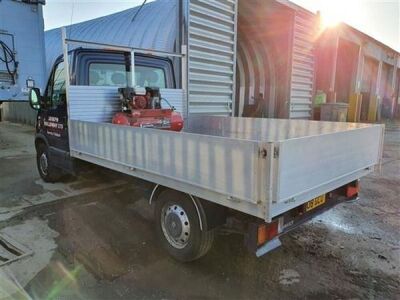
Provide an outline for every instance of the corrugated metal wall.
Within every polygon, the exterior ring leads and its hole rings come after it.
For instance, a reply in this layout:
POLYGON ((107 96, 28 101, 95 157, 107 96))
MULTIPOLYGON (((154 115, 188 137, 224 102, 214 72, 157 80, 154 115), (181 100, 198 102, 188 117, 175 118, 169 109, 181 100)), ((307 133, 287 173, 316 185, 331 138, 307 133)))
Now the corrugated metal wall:
MULTIPOLYGON (((67 26, 67 34, 69 38, 80 40, 132 47, 150 49, 171 52, 175 52, 175 42, 177 34, 177 0, 158 0, 144 5, 144 6, 133 22, 132 21, 133 16, 137 13, 139 6, 113 14, 69 26, 67 26)), ((45 32, 45 38, 47 69, 47 74, 49 74, 52 66, 57 57, 62 54, 61 39, 61 30, 58 28, 45 32)))
POLYGON ((290 60, 292 48, 291 38, 294 19, 293 14, 293 9, 281 4, 276 1, 254 0, 250 1, 239 1, 238 18, 237 81, 235 115, 249 117, 279 117, 283 118, 287 116, 287 104, 289 97, 291 66, 290 60))
POLYGON ((235 96, 236 42, 237 6, 237 0, 190 0, 188 8, 189 9, 188 52, 188 114, 194 114, 231 115, 235 96))
POLYGON ((293 38, 292 59, 292 69, 290 87, 290 96, 288 112, 288 118, 310 119, 312 116, 312 105, 314 88, 315 72, 315 45, 316 35, 318 28, 317 19, 315 15, 301 10, 296 10, 294 18, 293 38))
POLYGON ((31 108, 28 102, 16 101, 14 102, 3 102, 0 106, 0 111, 1 121, 6 121, 30 125, 34 126, 36 123, 37 115, 37 111, 31 108))

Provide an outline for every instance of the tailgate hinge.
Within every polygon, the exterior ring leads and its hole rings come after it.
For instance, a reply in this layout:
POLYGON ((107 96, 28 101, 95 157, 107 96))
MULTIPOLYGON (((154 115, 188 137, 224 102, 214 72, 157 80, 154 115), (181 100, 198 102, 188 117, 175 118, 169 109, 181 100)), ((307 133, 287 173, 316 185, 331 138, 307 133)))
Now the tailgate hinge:
POLYGON ((262 158, 266 158, 267 156, 267 150, 264 148, 259 148, 259 157, 262 158))
POLYGON ((274 148, 274 155, 273 153, 274 158, 278 158, 279 156, 279 148, 280 147, 276 146, 274 148))

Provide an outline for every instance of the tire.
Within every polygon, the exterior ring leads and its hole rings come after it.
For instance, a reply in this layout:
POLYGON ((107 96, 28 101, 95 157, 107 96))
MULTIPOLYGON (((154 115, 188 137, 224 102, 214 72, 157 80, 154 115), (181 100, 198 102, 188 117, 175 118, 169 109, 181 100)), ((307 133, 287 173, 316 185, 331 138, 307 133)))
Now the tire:
POLYGON ((181 262, 188 262, 196 260, 207 254, 211 247, 214 239, 214 230, 207 230, 207 224, 204 212, 199 203, 197 206, 199 210, 202 223, 202 231, 200 227, 199 215, 193 201, 190 196, 176 191, 167 189, 160 193, 155 205, 155 209, 156 231, 163 248, 175 259, 181 262))
POLYGON ((51 160, 49 157, 49 153, 48 148, 45 144, 42 143, 38 145, 36 158, 37 166, 38 171, 41 177, 44 181, 49 183, 53 183, 59 180, 62 176, 63 175, 62 170, 52 165, 51 160))

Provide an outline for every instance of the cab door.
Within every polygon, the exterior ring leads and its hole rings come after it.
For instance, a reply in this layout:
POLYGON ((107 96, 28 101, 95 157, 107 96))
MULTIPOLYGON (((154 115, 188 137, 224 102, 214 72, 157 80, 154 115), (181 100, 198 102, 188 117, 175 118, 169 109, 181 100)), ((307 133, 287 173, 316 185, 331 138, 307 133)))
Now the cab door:
POLYGON ((51 75, 45 94, 45 102, 41 112, 41 122, 42 132, 48 140, 49 145, 54 151, 59 152, 69 151, 67 120, 66 83, 64 71, 64 61, 59 61, 55 66, 51 75))

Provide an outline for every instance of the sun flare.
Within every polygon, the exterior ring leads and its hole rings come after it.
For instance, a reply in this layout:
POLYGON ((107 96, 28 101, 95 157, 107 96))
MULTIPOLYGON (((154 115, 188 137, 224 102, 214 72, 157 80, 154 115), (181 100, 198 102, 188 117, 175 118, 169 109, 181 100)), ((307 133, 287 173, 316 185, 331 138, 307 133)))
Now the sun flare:
POLYGON ((330 0, 321 1, 320 12, 321 20, 321 24, 322 28, 325 28, 337 26, 339 23, 344 22, 351 20, 358 20, 362 15, 360 11, 360 4, 358 0, 346 1, 340 0, 334 1, 330 0))
POLYGON ((321 12, 321 26, 324 28, 329 28, 337 26, 343 20, 338 15, 331 13, 321 12))
POLYGON ((327 28, 337 26, 339 23, 343 21, 343 9, 339 10, 337 5, 333 5, 327 4, 322 8, 320 12, 321 18, 321 25, 323 28, 327 28))

